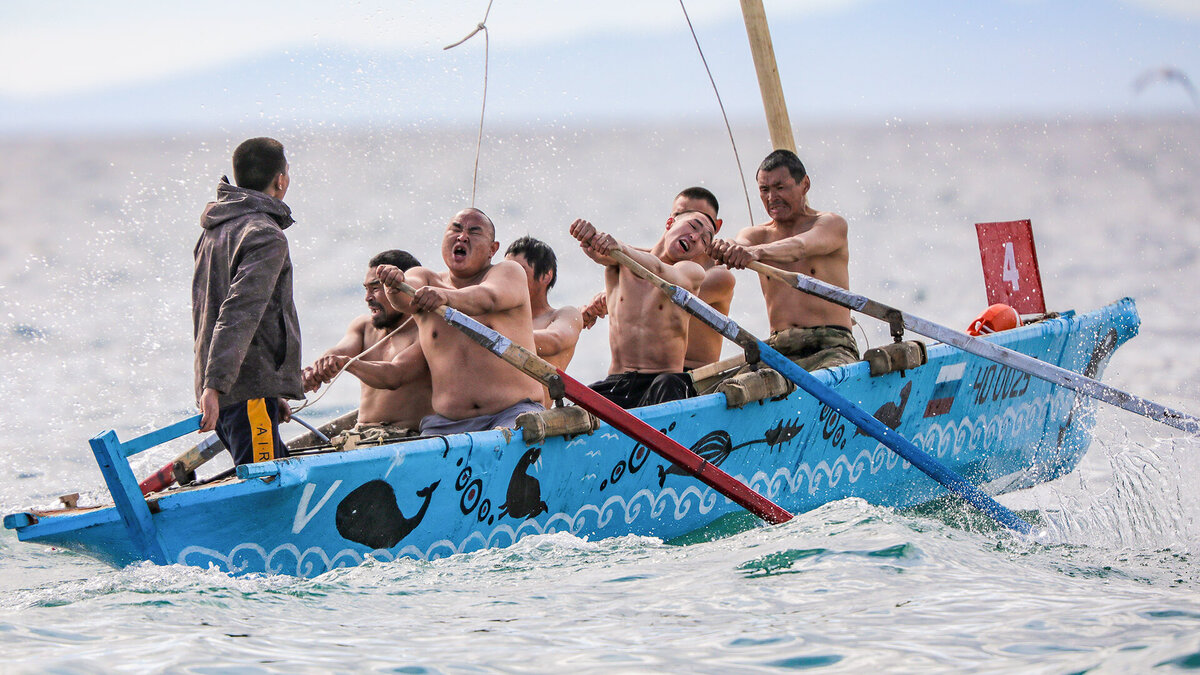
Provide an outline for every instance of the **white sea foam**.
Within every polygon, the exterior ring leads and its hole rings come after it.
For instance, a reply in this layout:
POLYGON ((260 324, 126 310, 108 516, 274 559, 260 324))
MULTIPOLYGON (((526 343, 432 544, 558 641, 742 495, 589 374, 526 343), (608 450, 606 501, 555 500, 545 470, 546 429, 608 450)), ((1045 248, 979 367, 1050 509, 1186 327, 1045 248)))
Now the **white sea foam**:
MULTIPOLYGON (((434 671, 748 671, 820 665, 833 670, 1139 670, 1195 655, 1200 624, 1200 508, 1197 442, 1123 412, 1101 409, 1097 442, 1079 469, 1057 482, 1001 498, 1014 508, 1037 511, 1054 545, 1014 539, 951 505, 904 515, 853 500, 831 504, 786 523, 676 547, 648 537, 589 542, 563 533, 528 537, 509 549, 480 551, 436 561, 374 561, 307 580, 265 575, 238 578, 181 566, 111 569, 82 557, 17 543, 9 530, 0 536, 0 662, 14 670, 87 670, 89 665, 195 670, 207 666, 296 672, 421 667, 434 671)), ((986 304, 972 222, 1032 218, 1049 307, 1089 309, 1129 294, 1139 301, 1142 334, 1118 352, 1105 378, 1116 386, 1195 412, 1200 411, 1200 365, 1190 298, 1200 296, 1200 122, 1190 119, 797 128, 816 206, 845 214, 851 227, 853 289, 946 325, 963 326, 986 304)), ((0 356, 0 511, 52 505, 60 493, 79 492, 93 504, 105 491, 86 439, 110 427, 125 439, 189 415, 193 404, 188 283, 199 215, 239 138, 186 134, 168 139, 0 140, 0 356)), ((287 142, 294 180, 288 198, 299 222, 290 231, 306 362, 338 339, 346 322, 363 310, 360 287, 365 261, 381 249, 400 247, 435 265, 444 220, 468 200, 475 131, 367 130, 335 132, 275 131, 287 142)), ((565 230, 580 216, 634 243, 650 243, 660 231, 672 196, 686 185, 706 184, 720 196, 728 234, 749 220, 721 129, 499 131, 485 147, 478 204, 497 220, 502 244, 527 231, 555 246, 562 271, 551 302, 582 304, 602 286, 600 270, 582 256, 565 230)), ((605 325, 586 333, 570 372, 583 380, 600 379, 608 367, 605 325)), ((757 281, 740 273, 733 316, 756 334, 766 330, 757 281)), ((355 405, 358 385, 345 379, 312 412, 317 417, 355 405)), ((194 437, 133 458, 135 473, 145 475, 194 441, 194 437)), ((764 154, 765 133, 739 129, 743 159, 764 154)), ((863 319, 871 344, 887 340, 885 328, 863 319)))

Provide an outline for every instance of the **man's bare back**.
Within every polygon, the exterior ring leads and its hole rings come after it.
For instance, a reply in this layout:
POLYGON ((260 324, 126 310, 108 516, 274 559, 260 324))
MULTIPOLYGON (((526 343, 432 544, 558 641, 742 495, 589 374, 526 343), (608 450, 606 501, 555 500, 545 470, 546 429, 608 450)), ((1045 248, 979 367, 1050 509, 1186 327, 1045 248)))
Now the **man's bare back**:
POLYGON ((542 398, 541 385, 486 350, 431 311, 444 304, 461 311, 497 331, 515 343, 532 350, 534 346, 532 320, 524 270, 516 263, 506 260, 492 265, 491 258, 498 247, 491 222, 478 210, 468 209, 458 213, 447 228, 442 243, 443 258, 449 270, 441 274, 420 266, 405 273, 394 267, 381 267, 377 273, 388 289, 388 299, 403 295, 393 286, 403 280, 418 290, 412 301, 419 333, 419 344, 432 377, 434 411, 447 419, 460 420, 499 413, 526 399, 539 402, 542 398))

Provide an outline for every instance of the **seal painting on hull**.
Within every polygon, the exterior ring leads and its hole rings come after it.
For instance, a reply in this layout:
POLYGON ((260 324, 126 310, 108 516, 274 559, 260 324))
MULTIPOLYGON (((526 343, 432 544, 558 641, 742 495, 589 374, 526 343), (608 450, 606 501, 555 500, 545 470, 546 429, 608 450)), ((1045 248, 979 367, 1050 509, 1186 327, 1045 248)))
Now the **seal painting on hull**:
POLYGON ((548 510, 547 504, 541 499, 540 483, 538 479, 528 474, 529 468, 539 459, 541 452, 541 447, 529 449, 521 458, 513 471, 507 491, 506 500, 500 510, 500 515, 520 519, 534 517, 548 510))

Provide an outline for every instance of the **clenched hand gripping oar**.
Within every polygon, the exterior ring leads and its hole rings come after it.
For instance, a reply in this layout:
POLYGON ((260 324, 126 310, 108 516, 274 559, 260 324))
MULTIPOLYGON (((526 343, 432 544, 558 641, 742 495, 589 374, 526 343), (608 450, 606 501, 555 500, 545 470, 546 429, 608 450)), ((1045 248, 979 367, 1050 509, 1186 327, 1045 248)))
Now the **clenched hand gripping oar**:
MULTIPOLYGON (((769 523, 776 524, 788 521, 793 516, 785 510, 694 453, 526 349, 460 311, 443 305, 433 312, 477 343, 547 387, 554 398, 566 397, 643 445, 684 469, 702 482, 769 523)), ((415 291, 407 283, 392 286, 411 296, 415 291)))
POLYGON ((942 485, 1003 525, 1022 534, 1028 534, 1032 529, 1029 524, 945 465, 920 449, 910 441, 875 418, 766 344, 749 333, 734 321, 723 315, 686 290, 659 277, 618 249, 607 254, 638 276, 658 287, 676 304, 743 348, 757 351, 763 362, 837 412, 864 432, 894 451, 901 457, 942 485))
POLYGON ((1200 434, 1200 420, 1194 416, 1117 389, 1093 379, 987 341, 976 339, 949 328, 915 316, 811 277, 754 261, 747 266, 764 276, 791 286, 800 291, 889 323, 895 332, 901 326, 921 335, 935 339, 991 361, 1005 365, 1020 371, 1192 434, 1200 434))

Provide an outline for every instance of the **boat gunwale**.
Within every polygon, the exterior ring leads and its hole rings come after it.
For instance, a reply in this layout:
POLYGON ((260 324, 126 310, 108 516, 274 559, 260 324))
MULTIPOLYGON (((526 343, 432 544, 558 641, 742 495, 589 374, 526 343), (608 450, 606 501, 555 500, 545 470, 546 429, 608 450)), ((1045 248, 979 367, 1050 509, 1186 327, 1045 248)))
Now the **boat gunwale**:
MULTIPOLYGON (((304 483, 310 470, 330 465, 367 463, 395 457, 397 447, 410 446, 412 452, 439 452, 445 454, 459 450, 470 452, 478 445, 482 447, 505 447, 515 438, 523 444, 523 438, 512 430, 493 429, 479 432, 402 439, 384 444, 358 447, 349 451, 313 452, 244 466, 261 468, 257 471, 249 468, 250 477, 231 478, 201 485, 178 487, 146 498, 152 512, 180 509, 240 496, 270 492, 304 483)), ((20 541, 53 535, 121 520, 119 513, 113 503, 94 506, 45 510, 31 508, 5 516, 5 527, 16 530, 20 541), (33 516, 34 522, 14 527, 9 525, 9 519, 22 515, 33 516)), ((1054 317, 979 338, 1003 345, 1067 330, 1077 316, 1076 310, 1067 310, 1054 317)), ((638 418, 695 414, 712 405, 714 397, 723 396, 719 392, 630 410, 638 418)), ((814 371, 813 374, 832 387, 853 379, 872 380, 866 376, 870 366, 865 360, 850 364, 814 371), (855 368, 861 371, 862 378, 856 377, 855 368)), ((930 363, 946 358, 953 358, 951 351, 969 358, 978 358, 949 344, 939 342, 928 347, 930 363)), ((1092 312, 1113 311, 1126 304, 1136 306, 1131 298, 1125 297, 1098 308, 1092 312)), ((602 421, 590 435, 613 429, 602 421)), ((796 389, 787 398, 804 394, 796 389)), ((1134 324, 1131 337, 1137 334, 1138 326, 1134 324)), ((747 476, 737 476, 747 483, 747 476)))

